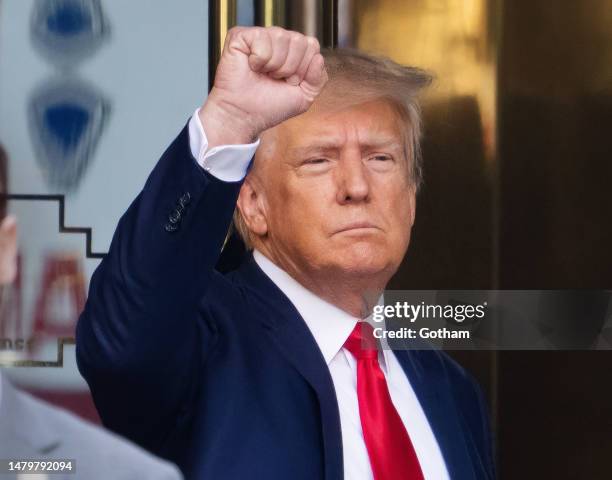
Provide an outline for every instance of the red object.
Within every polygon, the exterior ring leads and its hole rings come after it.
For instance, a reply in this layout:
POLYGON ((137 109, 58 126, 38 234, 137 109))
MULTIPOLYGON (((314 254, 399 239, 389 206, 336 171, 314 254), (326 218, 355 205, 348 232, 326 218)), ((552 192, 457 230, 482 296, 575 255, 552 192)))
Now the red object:
POLYGON ((52 253, 46 256, 43 270, 42 287, 37 300, 34 317, 34 335, 38 337, 45 336, 54 338, 73 337, 78 316, 84 307, 86 294, 85 289, 85 282, 81 267, 80 260, 77 255, 57 253, 52 253), (68 305, 62 305, 68 309, 57 313, 53 307, 53 301, 64 295, 69 298, 68 305))
POLYGON ((423 474, 410 438, 400 417, 392 402, 384 375, 378 362, 378 352, 372 326, 366 322, 358 322, 344 345, 357 360, 357 391, 360 417, 365 442, 375 480, 424 480, 423 474))

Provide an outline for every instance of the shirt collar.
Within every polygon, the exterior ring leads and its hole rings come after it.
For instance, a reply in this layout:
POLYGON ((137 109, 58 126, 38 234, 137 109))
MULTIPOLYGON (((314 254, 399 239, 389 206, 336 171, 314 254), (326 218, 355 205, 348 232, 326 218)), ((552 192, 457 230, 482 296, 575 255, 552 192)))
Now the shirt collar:
MULTIPOLYGON (((340 352, 344 344, 357 322, 362 320, 353 316, 341 309, 317 296, 298 282, 259 251, 254 249, 253 256, 255 261, 260 268, 289 299, 306 323, 321 351, 328 366, 339 350, 340 352)), ((381 367, 386 369, 389 364, 387 349, 383 349, 381 367)), ((369 317, 365 320, 371 322, 375 328, 381 326, 373 323, 369 317)))

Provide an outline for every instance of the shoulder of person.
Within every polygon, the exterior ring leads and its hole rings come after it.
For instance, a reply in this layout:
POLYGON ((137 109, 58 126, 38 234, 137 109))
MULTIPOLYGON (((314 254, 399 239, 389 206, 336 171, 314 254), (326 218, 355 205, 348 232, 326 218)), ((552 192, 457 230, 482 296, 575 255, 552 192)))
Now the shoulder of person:
POLYGON ((142 479, 165 480, 180 480, 182 476, 178 468, 173 464, 155 456, 137 445, 114 433, 81 418, 68 411, 41 401, 28 393, 18 390, 17 394, 23 411, 27 411, 39 422, 44 422, 44 429, 57 433, 59 440, 57 447, 48 452, 49 458, 75 459, 77 478, 131 480, 142 479))

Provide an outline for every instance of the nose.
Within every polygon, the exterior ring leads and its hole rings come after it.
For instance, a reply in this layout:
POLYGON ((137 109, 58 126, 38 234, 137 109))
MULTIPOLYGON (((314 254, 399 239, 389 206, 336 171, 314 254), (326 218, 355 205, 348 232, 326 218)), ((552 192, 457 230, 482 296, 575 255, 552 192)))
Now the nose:
POLYGON ((338 165, 337 172, 337 183, 338 185, 337 198, 338 203, 343 204, 361 202, 369 200, 370 192, 370 187, 368 173, 361 159, 361 154, 355 153, 341 159, 338 165))

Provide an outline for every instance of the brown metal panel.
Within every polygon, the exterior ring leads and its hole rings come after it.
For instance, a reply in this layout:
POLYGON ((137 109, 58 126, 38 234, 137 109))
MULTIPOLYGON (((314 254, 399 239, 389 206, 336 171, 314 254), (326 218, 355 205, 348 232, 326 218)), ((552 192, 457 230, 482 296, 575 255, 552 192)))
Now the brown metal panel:
POLYGON ((209 76, 209 91, 213 86, 216 68, 220 58, 226 36, 229 29, 236 25, 236 0, 209 0, 209 76))
MULTIPOLYGON (((610 288, 612 284, 612 201, 610 193, 612 182, 612 67, 612 2, 608 0, 586 0, 578 2, 562 2, 514 0, 504 3, 499 85, 500 217, 500 284, 502 288, 610 288)), ((598 479, 610 477, 609 456, 612 451, 612 385, 610 381, 610 352, 502 352, 499 359, 499 407, 500 469, 504 478, 598 479)))

